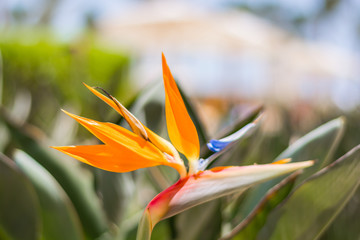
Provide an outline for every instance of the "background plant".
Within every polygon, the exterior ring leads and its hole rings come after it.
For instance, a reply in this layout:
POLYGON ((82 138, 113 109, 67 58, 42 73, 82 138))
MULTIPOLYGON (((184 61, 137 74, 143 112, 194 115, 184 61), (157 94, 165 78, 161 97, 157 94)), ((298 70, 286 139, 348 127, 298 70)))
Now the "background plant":
MULTIPOLYGON (((165 127, 163 90, 160 84, 151 86, 136 94, 130 94, 127 75, 129 60, 125 55, 110 53, 92 43, 73 45, 61 45, 47 41, 25 46, 13 40, 0 43, 2 57, 1 155, 0 168, 0 239, 135 239, 137 224, 145 205, 157 193, 173 183, 176 178, 176 174, 163 166, 124 174, 111 173, 87 167, 65 158, 48 148, 49 145, 95 141, 87 134, 79 130, 58 113, 61 106, 68 105, 78 112, 105 121, 114 121, 124 125, 123 120, 103 107, 99 101, 93 100, 82 86, 82 81, 105 88, 122 100, 128 100, 128 107, 139 119, 151 129, 166 136, 165 127)), ((249 137, 239 142, 212 165, 245 165, 270 162, 279 158, 292 157, 294 161, 317 159, 317 164, 302 173, 271 181, 249 190, 244 195, 227 197, 198 206, 162 222, 154 230, 153 239, 226 239, 230 237, 237 239, 287 239, 291 237, 302 239, 324 238, 329 239, 355 239, 360 235, 354 220, 359 210, 357 202, 359 194, 355 192, 359 183, 359 152, 357 134, 357 112, 332 120, 340 114, 336 112, 318 114, 315 126, 309 126, 307 134, 294 119, 294 111, 275 106, 282 122, 279 132, 268 132, 265 126, 258 129, 249 137), (344 154, 354 147, 351 152, 344 154)), ((217 137, 227 135, 252 121, 262 108, 255 108, 232 122, 233 116, 225 116, 217 137)), ((208 141, 209 137, 190 100, 185 101, 200 134, 202 145, 208 141)), ((202 156, 206 156, 210 153, 203 147, 202 156)))

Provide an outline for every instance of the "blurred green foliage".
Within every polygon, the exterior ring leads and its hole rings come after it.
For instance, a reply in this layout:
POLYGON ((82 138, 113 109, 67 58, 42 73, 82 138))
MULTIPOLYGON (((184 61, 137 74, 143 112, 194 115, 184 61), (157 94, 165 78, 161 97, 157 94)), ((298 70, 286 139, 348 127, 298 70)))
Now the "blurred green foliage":
MULTIPOLYGON (((55 239, 54 235, 58 230, 58 239, 82 239, 81 235, 85 233, 88 238, 92 239, 105 231, 106 222, 104 213, 100 209, 100 200, 92 200, 97 195, 94 191, 92 179, 78 174, 78 171, 54 158, 48 148, 51 142, 56 142, 55 132, 64 132, 59 137, 70 138, 66 134, 71 134, 72 128, 67 132, 61 121, 60 108, 68 105, 73 111, 85 113, 101 118, 106 111, 94 98, 85 101, 90 95, 81 82, 85 82, 90 85, 100 85, 105 88, 113 90, 113 94, 122 96, 123 101, 128 100, 132 94, 131 88, 128 84, 128 72, 130 60, 126 55, 108 50, 98 45, 90 38, 81 40, 72 44, 63 44, 57 43, 47 38, 28 39, 10 38, 3 38, 0 43, 1 63, 1 81, 2 97, 1 112, 12 117, 8 122, 7 128, 0 124, 1 138, 1 151, 9 155, 13 156, 15 146, 19 147, 34 158, 28 161, 26 157, 20 157, 19 164, 35 166, 31 161, 38 161, 45 170, 36 170, 36 166, 23 169, 33 183, 39 198, 39 203, 35 200, 35 205, 41 204, 41 214, 46 224, 40 227, 42 219, 35 215, 28 217, 35 217, 34 224, 38 222, 37 228, 42 230, 43 234, 37 230, 37 235, 45 239, 55 239), (54 185, 60 184, 59 193, 51 192, 51 183, 52 179, 45 181, 36 178, 36 172, 43 171, 55 179, 54 185), (30 134, 21 127, 30 124, 36 128, 31 127, 30 134), (64 221, 73 226, 69 228, 61 220, 70 216, 71 221, 64 221), (50 222, 54 215, 60 217, 58 222, 50 222), (82 225, 81 230, 75 223, 79 222, 80 217, 82 225), (38 145, 37 141, 48 141, 43 145, 38 145), (62 230, 58 225, 63 225, 68 230, 62 230), (67 193, 64 199, 62 188, 67 193), (75 215, 72 209, 77 209, 75 215), (71 201, 70 206, 68 199, 68 195, 71 201)), ((9 208, 9 212, 14 211, 23 204, 9 208)), ((19 200, 24 193, 19 192, 19 200)), ((8 229, 4 229, 5 236, 8 229)))
POLYGON ((71 105, 76 107, 78 111, 87 111, 87 113, 94 115, 98 113, 97 117, 106 111, 93 111, 92 108, 98 106, 94 99, 90 99, 82 84, 83 81, 90 85, 100 85, 105 88, 113 90, 112 94, 120 96, 120 100, 124 101, 129 99, 131 95, 131 87, 128 83, 127 78, 130 60, 127 56, 113 51, 107 50, 97 45, 92 40, 84 40, 71 44, 59 44, 46 39, 34 40, 22 40, 9 38, 5 41, 0 42, 0 50, 2 55, 3 69, 3 104, 7 106, 11 105, 15 100, 14 96, 19 92, 30 92, 32 105, 30 115, 28 121, 48 132, 52 128, 51 124, 60 108, 71 102, 71 105), (84 99, 92 107, 83 107, 84 99))
MULTIPOLYGON (((166 167, 158 167, 122 174, 112 173, 89 167, 55 152, 48 146, 54 144, 76 144, 95 140, 83 131, 78 132, 75 123, 71 122, 59 112, 59 108, 67 108, 84 116, 102 121, 112 121, 127 126, 114 112, 91 94, 82 84, 97 85, 109 91, 128 107, 143 123, 166 138, 163 88, 156 84, 145 89, 130 101, 134 94, 128 78, 130 60, 128 56, 102 48, 89 38, 70 44, 61 44, 45 39, 38 41, 25 41, 17 39, 8 39, 0 42, 1 60, 2 100, 0 108, 0 151, 5 154, 0 156, 0 239, 135 239, 137 226, 145 205, 159 192, 177 180, 176 172, 166 167)), ((269 113, 276 109, 277 131, 274 126, 259 128, 250 136, 238 142, 216 159, 211 166, 224 165, 243 165, 271 162, 279 158, 292 157, 294 161, 317 159, 317 164, 303 173, 281 178, 262 184, 240 196, 229 196, 195 207, 161 222, 154 230, 152 239, 230 239, 287 239, 283 236, 301 236, 296 239, 312 239, 322 234, 322 239, 358 239, 360 234, 356 220, 359 213, 359 190, 354 194, 359 183, 359 146, 335 162, 333 162, 359 143, 360 130, 358 126, 359 111, 348 113, 345 121, 336 110, 321 112, 310 108, 303 114, 301 108, 285 109, 280 106, 271 106, 269 113), (303 224, 311 218, 317 220, 311 226, 303 224), (279 221, 284 223, 280 229, 273 225, 279 221), (315 202, 320 205, 325 204, 324 208, 313 206, 315 202)), ((263 108, 255 108, 238 120, 227 121, 234 116, 225 116, 226 123, 219 130, 219 137, 232 133, 253 120, 263 108)), ((182 93, 187 107, 200 133, 202 146, 202 157, 207 158, 211 153, 204 147, 209 137, 190 100, 182 93)))

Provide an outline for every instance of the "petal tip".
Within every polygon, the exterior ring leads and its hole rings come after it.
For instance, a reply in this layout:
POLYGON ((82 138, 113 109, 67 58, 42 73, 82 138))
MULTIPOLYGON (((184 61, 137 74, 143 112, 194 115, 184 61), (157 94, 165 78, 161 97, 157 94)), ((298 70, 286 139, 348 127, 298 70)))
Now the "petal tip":
POLYGON ((90 89, 94 88, 90 86, 84 82, 81 83, 89 89, 90 89))
POLYGON ((314 164, 318 161, 316 160, 309 160, 308 163, 309 161, 309 166, 315 165, 314 164))
POLYGON ((284 164, 289 163, 293 160, 290 158, 286 158, 284 159, 283 159, 276 161, 270 164, 284 164))
POLYGON ((69 116, 75 119, 77 119, 77 116, 76 115, 69 112, 63 109, 60 110, 69 116))

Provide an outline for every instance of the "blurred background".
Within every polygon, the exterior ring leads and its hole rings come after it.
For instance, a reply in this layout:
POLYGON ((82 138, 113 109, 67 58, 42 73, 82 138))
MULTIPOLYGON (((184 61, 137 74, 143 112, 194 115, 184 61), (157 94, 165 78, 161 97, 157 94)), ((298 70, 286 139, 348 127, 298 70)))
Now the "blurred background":
MULTIPOLYGON (((85 144, 94 140, 89 134, 78 127, 76 123, 60 112, 61 108, 102 121, 109 121, 116 115, 88 92, 81 82, 94 86, 101 86, 126 105, 131 104, 139 92, 162 81, 161 52, 165 55, 174 76, 193 104, 210 137, 215 135, 244 113, 259 106, 264 106, 266 115, 260 130, 274 143, 265 145, 262 153, 269 160, 275 157, 291 142, 328 120, 344 115, 347 122, 344 140, 335 154, 337 158, 360 142, 360 0, 315 0, 289 1, 261 0, 257 1, 213 0, 156 1, 94 0, 1 0, 0 5, 0 99, 2 107, 16 124, 31 124, 33 133, 47 145, 85 144)), ((353 213, 359 210, 360 195, 358 192, 336 225, 354 226, 352 236, 360 236, 359 230, 355 226, 360 222, 353 213)), ((0 151, 5 153, 12 152, 11 133, 4 125, 0 125, 0 151)), ((329 231, 329 237, 337 232, 334 226, 329 231)))
POLYGON ((189 96, 201 102, 212 117, 204 117, 210 132, 216 131, 219 110, 227 111, 228 103, 253 102, 270 105, 279 105, 288 109, 297 109, 294 118, 303 117, 298 121, 315 121, 319 112, 357 112, 360 101, 359 66, 360 17, 358 13, 360 4, 357 0, 339 1, 335 0, 301 1, 294 2, 265 0, 259 1, 133 1, 108 0, 104 1, 28 0, 5 0, 0 3, 0 19, 3 86, 3 101, 12 101, 15 91, 24 98, 29 91, 38 93, 32 102, 38 112, 28 112, 39 119, 52 118, 59 108, 54 105, 64 106, 65 99, 74 105, 73 99, 66 97, 73 96, 79 105, 86 96, 80 82, 111 87, 112 93, 123 101, 129 100, 139 89, 161 79, 160 54, 165 53, 174 74, 189 96), (37 104, 53 105, 50 112, 44 107, 37 104), (52 101, 42 101, 36 98, 48 99, 52 101))

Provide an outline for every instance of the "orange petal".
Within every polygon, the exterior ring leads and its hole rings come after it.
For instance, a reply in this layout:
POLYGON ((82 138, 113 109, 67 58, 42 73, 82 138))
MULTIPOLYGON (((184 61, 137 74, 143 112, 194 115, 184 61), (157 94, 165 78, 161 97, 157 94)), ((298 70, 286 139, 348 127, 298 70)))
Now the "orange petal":
MULTIPOLYGON (((63 110, 65 113, 77 121, 104 143, 111 146, 116 147, 119 145, 127 146, 130 147, 135 144, 141 146, 146 145, 147 141, 141 137, 122 127, 111 123, 104 123, 72 114, 63 110)), ((161 153, 158 149, 154 147, 154 151, 161 153)))
POLYGON ((195 126, 192 121, 188 113, 179 91, 173 77, 167 64, 164 55, 162 55, 163 76, 164 80, 166 99, 165 106, 167 126, 169 135, 171 141, 178 151, 182 153, 187 157, 189 161, 193 161, 199 159, 199 151, 200 151, 198 135, 195 126))
POLYGON ((113 108, 122 116, 122 113, 117 106, 112 100, 100 93, 94 88, 87 85, 88 84, 83 83, 90 91, 113 108))
POLYGON ((121 146, 121 145, 117 148, 112 147, 107 145, 90 145, 86 146, 78 146, 56 147, 52 147, 80 161, 95 167, 105 170, 115 172, 127 172, 142 168, 165 164, 166 160, 160 155, 155 158, 153 156, 145 154, 147 151, 151 151, 151 147, 147 146, 142 147, 139 151, 134 151, 131 149, 121 146))
MULTIPOLYGON (((64 112, 76 120, 86 128, 107 146, 109 151, 113 151, 114 158, 117 156, 133 156, 134 161, 137 162, 137 168, 159 165, 165 165, 173 167, 179 172, 180 176, 187 175, 182 161, 179 161, 179 158, 175 158, 167 156, 157 147, 152 143, 122 127, 111 123, 104 123, 74 115, 65 111, 64 112), (144 158, 149 163, 143 164, 143 163, 144 158)), ((96 166, 100 168, 102 166, 96 166)))
POLYGON ((109 98, 101 94, 93 88, 92 88, 84 83, 85 86, 97 96, 103 100, 111 106, 121 115, 122 115, 130 126, 133 132, 138 135, 143 137, 144 139, 148 139, 147 132, 146 132, 144 127, 141 122, 126 109, 119 101, 109 94, 109 98))
MULTIPOLYGON (((150 141, 151 142, 163 152, 164 152, 174 157, 179 163, 183 164, 183 163, 179 156, 177 152, 174 148, 171 143, 170 143, 153 132, 145 126, 137 119, 132 115, 131 115, 133 119, 136 119, 145 129, 147 136, 150 141)), ((124 108, 127 112, 129 112, 124 106, 123 110, 119 109, 119 108, 115 102, 97 91, 95 88, 91 87, 84 83, 85 86, 94 94, 113 108, 122 116, 125 111, 124 112, 124 108)))
POLYGON ((287 159, 283 159, 270 163, 273 164, 283 164, 291 162, 291 158, 285 158, 287 159))

